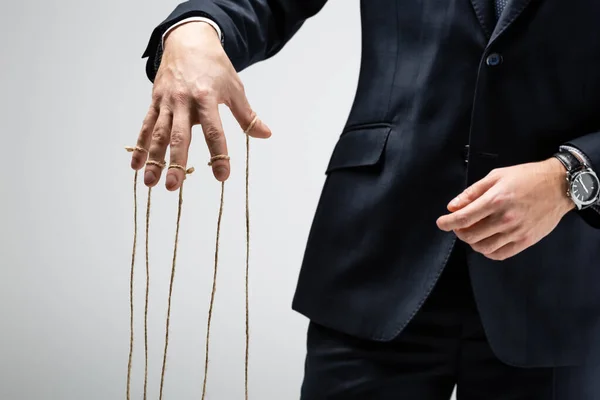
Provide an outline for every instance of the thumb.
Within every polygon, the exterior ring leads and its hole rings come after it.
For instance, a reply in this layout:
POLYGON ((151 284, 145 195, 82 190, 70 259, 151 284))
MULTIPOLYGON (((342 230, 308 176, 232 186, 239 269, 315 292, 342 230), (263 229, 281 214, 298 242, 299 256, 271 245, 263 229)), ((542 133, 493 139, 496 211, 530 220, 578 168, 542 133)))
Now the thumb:
POLYGON ((230 110, 244 132, 250 128, 252 128, 247 132, 249 136, 256 138, 268 138, 273 134, 266 124, 259 119, 252 126, 252 124, 257 114, 252 110, 242 86, 242 88, 234 93, 233 94, 229 106, 230 110))
POLYGON ((447 207, 450 212, 454 212, 460 210, 480 197, 492 187, 497 182, 497 178, 489 175, 478 181, 466 189, 456 197, 449 203, 447 207))

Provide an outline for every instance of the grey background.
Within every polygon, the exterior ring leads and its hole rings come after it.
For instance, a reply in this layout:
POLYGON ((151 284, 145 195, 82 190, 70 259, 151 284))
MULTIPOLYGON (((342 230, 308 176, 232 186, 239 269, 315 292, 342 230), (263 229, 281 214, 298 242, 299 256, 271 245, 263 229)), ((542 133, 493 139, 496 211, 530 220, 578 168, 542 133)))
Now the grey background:
MULTIPOLYGON (((4 168, 0 172, 0 400, 103 400, 124 398, 129 336, 129 274, 132 237, 132 177, 128 155, 122 146, 134 144, 150 99, 151 85, 144 75, 144 61, 140 58, 152 29, 168 15, 179 1, 32 1, 26 2, 4 1, 0 4, 2 48, 0 58, 0 114, 4 168)), ((359 0, 331 0, 320 14, 308 22, 280 54, 241 73, 251 104, 275 133, 270 140, 251 142, 251 219, 252 229, 251 278, 251 399, 298 399, 304 361, 306 320, 289 309, 307 236, 324 177, 327 161, 348 114, 356 88, 360 58, 359 0)), ((209 156, 200 131, 195 127, 190 162, 198 171, 187 180, 174 295, 165 399, 199 399, 202 385, 206 321, 212 274, 219 187, 205 163, 209 156)), ((213 399, 243 399, 244 327, 244 137, 226 108, 221 109, 232 159, 232 176, 227 183, 219 282, 213 327, 208 396, 213 399)), ((160 187, 154 191, 151 230, 150 358, 149 397, 157 399, 177 202, 177 195, 160 187)), ((143 300, 144 292, 143 225, 146 190, 139 186, 140 228, 136 274, 136 340, 132 388, 133 398, 140 398, 143 380, 143 300)))

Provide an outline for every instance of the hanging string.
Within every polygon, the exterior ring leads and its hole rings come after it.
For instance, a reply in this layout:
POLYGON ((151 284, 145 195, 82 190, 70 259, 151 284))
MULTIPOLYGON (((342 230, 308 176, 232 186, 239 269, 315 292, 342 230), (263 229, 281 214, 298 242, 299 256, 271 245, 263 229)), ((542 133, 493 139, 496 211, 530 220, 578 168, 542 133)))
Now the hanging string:
MULTIPOLYGON (((167 313, 166 323, 165 340, 162 369, 161 376, 159 400, 163 398, 164 379, 166 367, 166 362, 168 350, 169 338, 170 318, 173 286, 176 268, 176 263, 178 244, 179 233, 183 200, 183 183, 179 190, 179 196, 177 218, 174 246, 171 275, 169 289, 167 313)), ((169 166, 169 169, 174 168, 183 170, 187 176, 188 175, 194 172, 194 168, 190 168, 186 170, 183 166, 174 164, 169 166)))
POLYGON ((131 260, 130 285, 130 338, 129 351, 127 375, 126 392, 126 399, 130 400, 130 388, 133 353, 134 335, 134 310, 133 293, 134 271, 137 240, 137 188, 138 172, 136 169, 134 176, 133 192, 134 194, 134 233, 133 246, 131 260))
POLYGON ((145 300, 144 323, 144 336, 145 358, 144 389, 143 387, 143 400, 147 399, 148 370, 148 315, 149 293, 150 278, 149 265, 149 223, 150 219, 151 197, 152 189, 150 186, 148 189, 146 216, 145 244, 146 266, 146 287, 145 300))
MULTIPOLYGON (((127 374, 126 395, 127 400, 130 400, 130 396, 131 376, 133 356, 134 338, 134 300, 133 296, 134 274, 134 270, 136 254, 138 225, 137 220, 137 203, 137 190, 138 172, 136 169, 134 176, 133 190, 134 204, 134 235, 131 262, 130 285, 130 343, 127 374)), ((148 217, 150 206, 150 191, 149 189, 146 223, 146 264, 148 267, 148 217)), ((128 147, 124 147, 127 152, 131 152, 138 150, 147 154, 147 150, 140 147, 128 147)), ((147 327, 145 324, 146 350, 146 376, 145 381, 147 381, 147 327)), ((144 399, 146 399, 146 383, 145 383, 144 390, 144 399)))
MULTIPOLYGON (((207 383, 209 358, 210 340, 210 331, 217 285, 218 263, 220 233, 224 202, 224 191, 225 185, 223 181, 221 184, 221 192, 220 205, 217 225, 215 253, 214 269, 212 290, 210 300, 208 315, 207 328, 206 345, 205 356, 204 377, 202 393, 202 400, 205 399, 207 383)), ((216 158, 217 157, 213 157, 209 165, 209 167, 216 158)), ((224 159, 222 156, 217 159, 224 159)))
MULTIPOLYGON (((249 201, 249 176, 250 132, 259 120, 256 115, 249 126, 244 132, 246 136, 246 172, 245 177, 246 243, 245 299, 246 313, 245 323, 246 327, 245 356, 245 400, 249 398, 249 355, 250 335, 249 286, 250 226, 249 201)), ((222 181, 221 190, 220 205, 217 224, 213 281, 207 324, 206 349, 204 378, 202 394, 202 400, 205 399, 207 385, 210 342, 210 331, 217 286, 218 265, 220 233, 224 206, 224 191, 225 185, 222 181)), ((176 266, 178 243, 183 201, 183 183, 179 191, 177 218, 168 301, 163 359, 161 375, 159 400, 163 398, 164 381, 169 340, 170 319, 173 288, 176 266)), ((134 271, 137 241, 137 190, 138 170, 134 177, 134 238, 130 282, 130 344, 127 379, 127 400, 130 400, 130 388, 134 338, 134 330, 133 317, 134 313, 133 302, 133 293, 134 271)), ((146 288, 144 322, 145 354, 144 400, 147 398, 148 368, 148 311, 150 274, 149 269, 149 220, 151 204, 151 187, 148 191, 146 217, 146 288)), ((185 169, 183 165, 172 164, 168 169, 175 168, 184 171, 187 176, 194 172, 194 168, 185 169)), ((209 166, 218 160, 230 160, 228 155, 218 155, 211 158, 209 166)), ((146 164, 164 168, 166 163, 152 160, 148 160, 146 164)), ((138 150, 147 153, 147 150, 140 147, 125 147, 128 152, 138 150)))
MULTIPOLYGON (((245 360, 245 399, 248 400, 249 341, 249 244, 249 133, 254 127, 259 119, 256 115, 249 126, 244 132, 246 136, 246 204, 246 263, 245 286, 246 310, 246 337, 245 360)), ((204 379, 201 400, 205 399, 207 383, 210 345, 210 331, 217 285, 219 244, 220 232, 223 211, 224 199, 224 182, 222 182, 221 189, 221 197, 216 236, 215 262, 214 267, 213 284, 208 313, 207 330, 205 358, 204 379)), ((212 166, 215 161, 222 160, 228 160, 231 158, 227 155, 218 155, 211 157, 209 164, 207 165, 212 166)))
POLYGON ((249 203, 249 167, 250 145, 250 133, 258 121, 258 117, 256 115, 249 126, 244 132, 246 136, 246 174, 245 178, 246 216, 246 263, 245 286, 246 308, 246 338, 245 361, 245 400, 248 400, 249 394, 249 349, 250 335, 249 320, 250 316, 249 307, 249 270, 250 236, 250 226, 249 203))

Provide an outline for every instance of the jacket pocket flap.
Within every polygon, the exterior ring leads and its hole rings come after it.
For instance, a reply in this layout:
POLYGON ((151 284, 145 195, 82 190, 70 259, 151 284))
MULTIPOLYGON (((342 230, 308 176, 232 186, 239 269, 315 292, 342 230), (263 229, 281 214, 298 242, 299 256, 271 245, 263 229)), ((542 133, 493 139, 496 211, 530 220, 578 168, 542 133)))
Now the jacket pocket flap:
POLYGON ((378 125, 370 127, 352 128, 342 133, 335 147, 328 166, 326 173, 339 169, 355 167, 376 165, 381 158, 389 135, 391 131, 391 126, 387 125, 378 125))

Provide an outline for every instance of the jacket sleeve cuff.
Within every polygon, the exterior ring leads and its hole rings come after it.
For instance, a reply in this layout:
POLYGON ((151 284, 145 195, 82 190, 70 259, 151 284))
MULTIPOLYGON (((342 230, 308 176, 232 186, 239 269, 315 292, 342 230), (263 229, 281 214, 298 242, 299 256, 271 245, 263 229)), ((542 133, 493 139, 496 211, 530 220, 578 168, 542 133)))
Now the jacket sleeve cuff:
POLYGON ((220 28, 216 22, 212 20, 205 17, 190 17, 172 25, 167 29, 165 31, 162 36, 162 46, 164 49, 164 40, 168 33, 177 27, 186 23, 191 22, 203 22, 207 23, 213 27, 217 33, 219 38, 222 43, 223 39, 223 36, 220 28))

